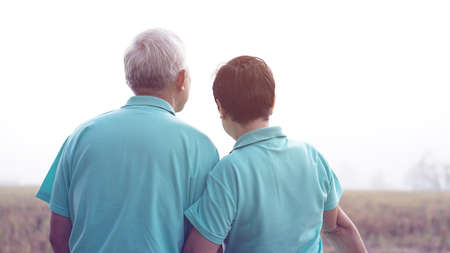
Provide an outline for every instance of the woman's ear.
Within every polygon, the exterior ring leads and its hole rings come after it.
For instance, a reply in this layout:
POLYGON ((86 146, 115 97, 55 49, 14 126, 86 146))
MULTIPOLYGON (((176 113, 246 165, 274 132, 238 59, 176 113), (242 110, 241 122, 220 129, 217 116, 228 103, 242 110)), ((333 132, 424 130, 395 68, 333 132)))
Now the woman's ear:
POLYGON ((272 107, 270 109, 270 115, 272 115, 274 109, 276 98, 274 95, 274 99, 272 107))
POLYGON ((221 119, 225 119, 226 118, 226 114, 219 100, 217 98, 215 101, 217 105, 219 113, 220 113, 220 117, 221 119))

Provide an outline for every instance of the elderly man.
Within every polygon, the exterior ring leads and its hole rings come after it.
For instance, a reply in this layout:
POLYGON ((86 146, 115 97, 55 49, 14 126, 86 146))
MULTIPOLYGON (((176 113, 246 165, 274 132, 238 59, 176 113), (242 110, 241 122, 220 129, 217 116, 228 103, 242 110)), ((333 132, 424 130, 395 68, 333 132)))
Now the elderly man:
POLYGON ((217 150, 208 137, 175 117, 175 113, 182 110, 188 98, 190 86, 189 74, 185 64, 183 44, 176 35, 164 30, 149 30, 137 36, 126 53, 124 61, 127 83, 135 94, 122 108, 101 115, 79 126, 65 142, 36 197, 49 201, 51 212, 50 240, 55 252, 109 252, 180 252, 190 227, 183 215, 183 211, 198 199, 205 186, 206 176, 218 160, 217 150))

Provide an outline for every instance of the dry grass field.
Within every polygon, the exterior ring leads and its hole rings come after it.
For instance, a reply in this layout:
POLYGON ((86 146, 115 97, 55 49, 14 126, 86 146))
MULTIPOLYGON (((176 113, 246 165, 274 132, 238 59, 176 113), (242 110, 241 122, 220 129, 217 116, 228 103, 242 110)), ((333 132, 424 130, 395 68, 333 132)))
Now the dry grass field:
MULTIPOLYGON (((436 252, 450 252, 450 193, 421 193, 393 192, 349 191, 344 194, 341 205, 357 225, 370 252, 381 253, 398 253, 403 252, 412 253, 425 252, 429 253, 436 252)), ((34 197, 35 187, 0 187, 0 253, 37 253, 52 252, 47 237, 49 226, 48 206, 34 197)), ((334 252, 329 246, 325 244, 325 252, 334 252)))
MULTIPOLYGON (((403 253, 436 252, 441 253, 446 252, 450 252, 450 193, 412 192, 384 192, 359 191, 355 192, 345 192, 340 204, 357 226, 370 253, 403 253)), ((327 246, 325 252, 334 252, 327 246)))

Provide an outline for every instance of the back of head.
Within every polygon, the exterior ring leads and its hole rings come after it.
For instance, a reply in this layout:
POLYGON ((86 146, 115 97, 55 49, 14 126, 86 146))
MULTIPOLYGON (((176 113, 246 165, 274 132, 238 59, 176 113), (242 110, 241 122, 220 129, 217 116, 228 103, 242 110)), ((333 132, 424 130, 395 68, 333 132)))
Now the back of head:
POLYGON ((177 75, 185 66, 185 57, 183 43, 175 34, 169 31, 161 29, 150 29, 138 35, 127 50, 124 59, 126 77, 127 83, 133 91, 140 89, 145 89, 158 91, 163 89, 169 85, 176 79, 177 75))
POLYGON ((214 81, 213 88, 214 98, 220 101, 222 107, 230 116, 232 120, 241 124, 245 124, 253 120, 261 118, 268 119, 271 113, 274 104, 275 94, 275 82, 271 71, 267 64, 260 58, 249 56, 239 56, 229 61, 218 70, 214 81))

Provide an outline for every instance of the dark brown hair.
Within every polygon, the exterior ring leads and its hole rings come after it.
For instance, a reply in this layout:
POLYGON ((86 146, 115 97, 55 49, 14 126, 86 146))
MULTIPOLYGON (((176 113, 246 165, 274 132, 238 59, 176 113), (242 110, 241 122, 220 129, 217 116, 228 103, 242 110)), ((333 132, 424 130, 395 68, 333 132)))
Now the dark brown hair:
POLYGON ((219 100, 226 113, 229 114, 232 120, 242 124, 261 118, 268 119, 274 104, 275 94, 275 82, 271 71, 267 64, 260 58, 249 56, 239 56, 229 61, 218 70, 213 85, 213 92, 215 100, 219 100))

